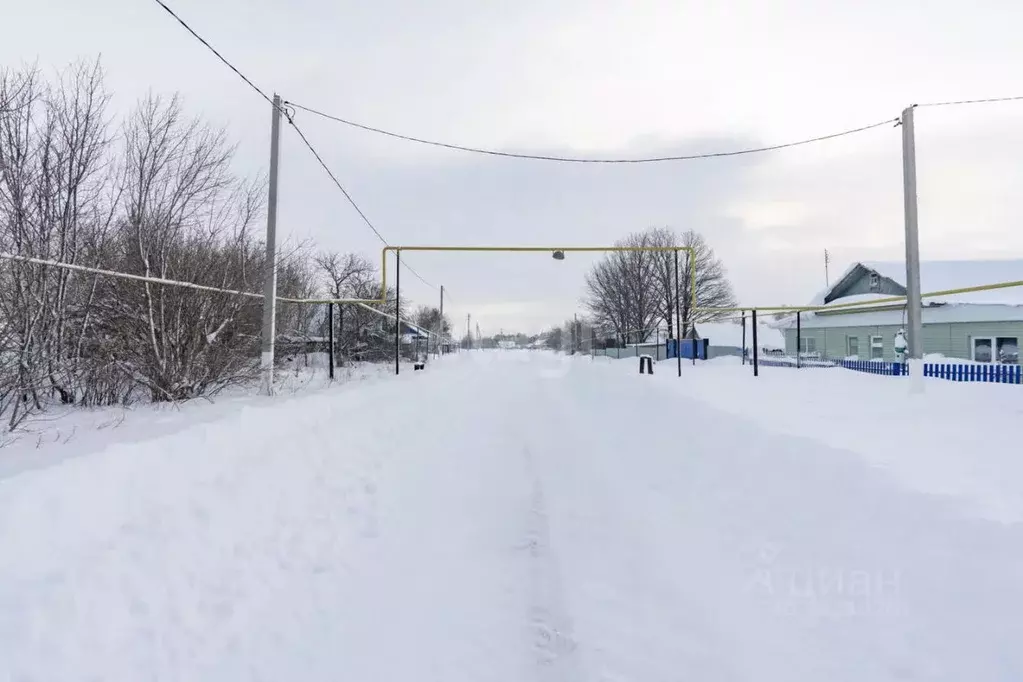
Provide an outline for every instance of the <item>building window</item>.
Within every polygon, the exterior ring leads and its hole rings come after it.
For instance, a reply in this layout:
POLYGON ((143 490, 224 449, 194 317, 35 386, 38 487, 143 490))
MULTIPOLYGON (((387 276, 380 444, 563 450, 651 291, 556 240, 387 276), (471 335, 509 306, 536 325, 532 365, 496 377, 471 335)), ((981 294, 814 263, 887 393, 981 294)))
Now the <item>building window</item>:
POLYGON ((880 291, 880 278, 877 272, 871 272, 869 276, 869 286, 871 291, 880 291))
POLYGON ((870 356, 872 360, 877 359, 883 359, 884 353, 883 336, 870 336, 870 356))
POLYGON ((847 337, 847 356, 859 356, 858 340, 859 341, 858 337, 853 337, 849 336, 851 337, 847 337))
POLYGON ((972 359, 977 362, 988 363, 992 361, 992 355, 993 339, 988 337, 983 337, 979 338, 975 337, 972 341, 972 359))
POLYGON ((812 337, 801 337, 799 352, 801 356, 817 357, 817 353, 816 338, 812 337))
POLYGON ((973 337, 971 349, 973 360, 977 362, 990 363, 1017 364, 1019 360, 1018 349, 1018 337, 973 337))
POLYGON ((1018 339, 1015 337, 996 337, 996 344, 997 358, 1000 363, 1007 364, 1018 364, 1019 359, 1018 348, 1018 339))

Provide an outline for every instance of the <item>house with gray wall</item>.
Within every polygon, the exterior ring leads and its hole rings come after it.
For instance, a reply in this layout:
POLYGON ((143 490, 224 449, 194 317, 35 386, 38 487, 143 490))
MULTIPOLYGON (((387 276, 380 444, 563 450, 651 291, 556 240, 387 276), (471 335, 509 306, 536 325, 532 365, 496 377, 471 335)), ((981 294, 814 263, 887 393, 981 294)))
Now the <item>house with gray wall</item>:
MULTIPOLYGON (((871 304, 878 299, 906 295, 904 262, 856 262, 810 302, 814 306, 837 306, 832 310, 808 311, 800 314, 799 352, 804 357, 896 361, 895 339, 898 332, 908 327, 905 302, 871 304)), ((1023 336, 1023 286, 977 292, 926 296, 923 300, 923 354, 986 363, 1019 363, 1019 343, 1023 336)), ((925 294, 1012 281, 1023 281, 1023 260, 978 260, 974 261, 925 261, 921 263, 921 291, 925 294)), ((785 336, 786 354, 795 355, 797 350, 797 323, 794 315, 779 324, 785 336)))

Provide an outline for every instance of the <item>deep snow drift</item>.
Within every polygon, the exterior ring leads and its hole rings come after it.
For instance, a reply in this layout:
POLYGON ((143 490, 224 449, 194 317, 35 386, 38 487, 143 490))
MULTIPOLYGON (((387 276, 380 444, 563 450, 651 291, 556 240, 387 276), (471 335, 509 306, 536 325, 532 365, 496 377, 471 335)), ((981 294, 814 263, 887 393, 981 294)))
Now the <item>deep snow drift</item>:
POLYGON ((976 391, 960 399, 973 446, 923 436, 930 425, 947 434, 955 399, 942 388, 895 412, 890 424, 850 418, 865 397, 893 392, 892 378, 778 369, 757 383, 741 367, 686 366, 680 380, 661 362, 654 377, 637 375, 633 363, 569 359, 535 351, 467 353, 418 371, 340 391, 254 404, 136 442, 110 442, 99 449, 0 479, 0 679, 35 680, 480 680, 791 681, 848 680, 1020 680, 1023 674, 1017 627, 1023 604, 1023 532, 1010 516, 1019 506, 1019 467, 990 482, 995 458, 991 433, 1004 429, 1019 387, 988 385, 989 431, 974 428, 976 391), (928 451, 905 453, 882 444, 915 428, 928 451), (972 473, 969 485, 936 487, 955 471, 972 473), (929 462, 938 462, 944 475, 927 478, 929 462))

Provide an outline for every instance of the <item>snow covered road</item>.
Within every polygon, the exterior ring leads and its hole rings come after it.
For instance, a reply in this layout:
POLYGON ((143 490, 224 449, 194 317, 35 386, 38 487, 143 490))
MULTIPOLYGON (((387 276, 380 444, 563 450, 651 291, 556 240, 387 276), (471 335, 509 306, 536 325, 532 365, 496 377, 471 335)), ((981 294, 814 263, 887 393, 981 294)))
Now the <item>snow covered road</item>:
POLYGON ((199 680, 508 681, 624 681, 1023 680, 1020 617, 1023 606, 1023 526, 978 519, 954 500, 911 491, 861 457, 823 442, 771 431, 769 426, 680 395, 664 377, 641 377, 616 365, 528 352, 488 352, 447 359, 425 371, 313 396, 284 399, 142 442, 112 444, 106 449, 0 480, 0 680, 199 680))

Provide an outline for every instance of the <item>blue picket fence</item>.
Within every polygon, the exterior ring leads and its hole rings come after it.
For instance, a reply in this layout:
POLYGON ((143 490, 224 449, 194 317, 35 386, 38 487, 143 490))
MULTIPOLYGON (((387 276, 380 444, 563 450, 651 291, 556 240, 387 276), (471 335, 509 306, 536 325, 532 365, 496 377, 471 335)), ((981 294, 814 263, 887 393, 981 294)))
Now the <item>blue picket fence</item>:
MULTIPOLYGON (((1006 364, 923 363, 924 376, 962 382, 979 382, 1019 384, 1023 383, 1023 366, 1006 364)), ((842 367, 850 370, 886 376, 908 376, 908 364, 896 362, 882 362, 862 360, 857 361, 843 360, 830 363, 822 361, 801 362, 803 367, 842 367)), ((759 365, 796 368, 792 361, 768 360, 759 360, 759 365)))
POLYGON ((1019 365, 955 364, 936 364, 924 363, 924 375, 948 380, 970 382, 985 382, 1018 384, 1023 383, 1023 368, 1019 365))
MULTIPOLYGON (((765 358, 757 360, 760 366, 771 366, 796 368, 797 366, 794 359, 774 360, 765 358)), ((820 368, 837 367, 836 363, 824 360, 807 360, 805 359, 800 362, 800 367, 811 367, 820 368)), ((747 363, 752 363, 751 359, 747 358, 747 363)))
POLYGON ((881 362, 861 360, 856 361, 844 360, 837 363, 842 367, 855 371, 863 372, 887 376, 900 376, 908 374, 908 367, 905 363, 891 362, 881 362))
MULTIPOLYGON (((683 339, 681 345, 682 358, 687 359, 692 359, 695 352, 697 359, 707 360, 708 340, 701 339, 696 341, 689 339, 683 339)), ((665 341, 666 355, 668 359, 677 357, 678 351, 678 342, 674 339, 669 339, 665 341)))

